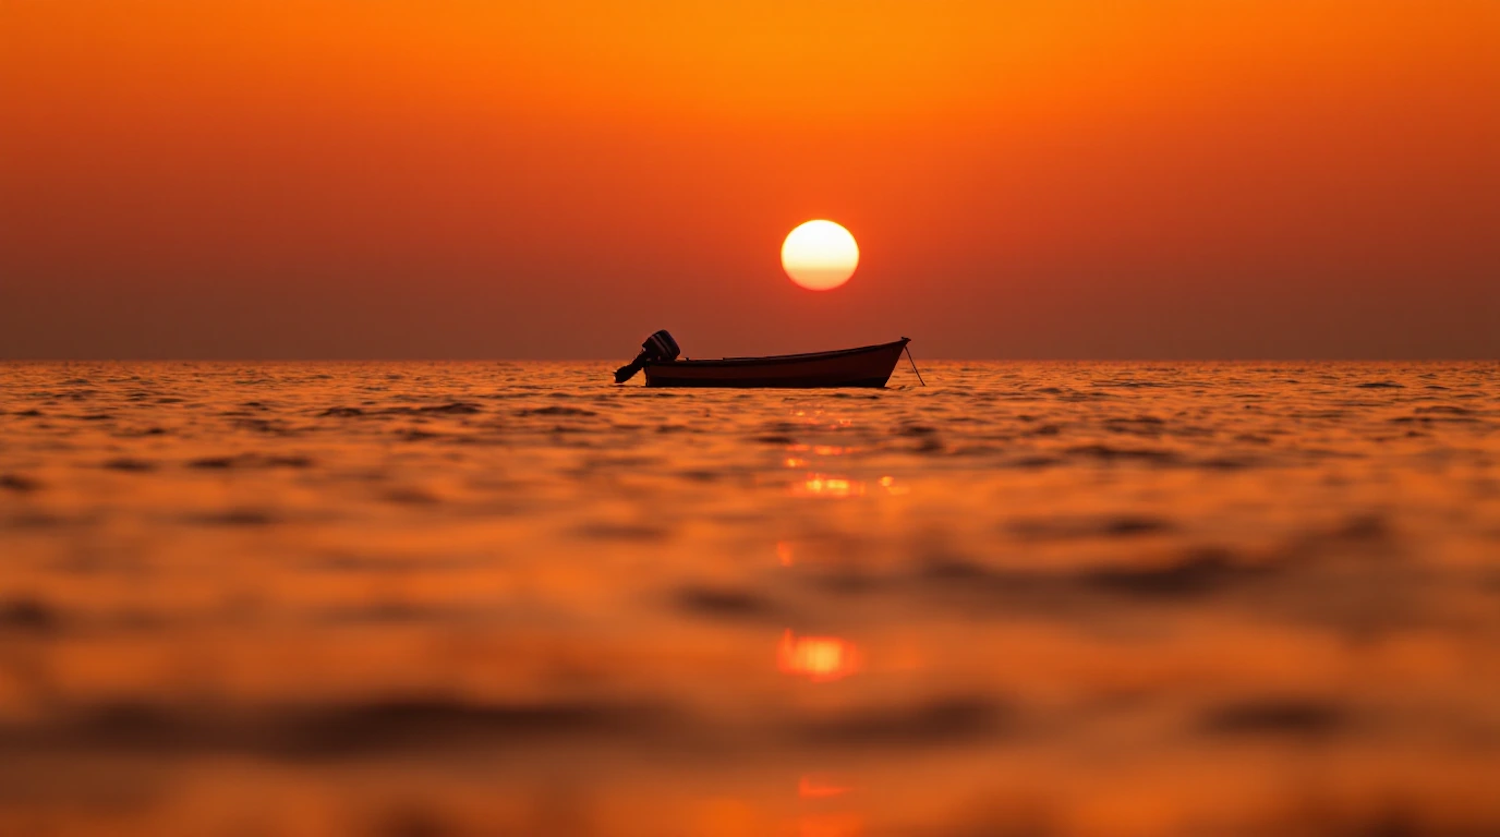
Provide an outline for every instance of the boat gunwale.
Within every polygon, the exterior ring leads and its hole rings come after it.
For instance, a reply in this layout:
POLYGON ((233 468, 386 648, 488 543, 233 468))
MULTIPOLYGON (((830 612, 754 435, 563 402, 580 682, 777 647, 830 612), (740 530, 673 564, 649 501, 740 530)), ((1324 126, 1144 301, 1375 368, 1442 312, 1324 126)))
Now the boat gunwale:
POLYGON ((911 341, 906 336, 896 341, 851 348, 816 352, 758 357, 730 357, 714 359, 690 359, 652 362, 644 365, 646 369, 655 368, 665 369, 689 367, 742 366, 795 363, 840 357, 892 348, 902 349, 911 341))

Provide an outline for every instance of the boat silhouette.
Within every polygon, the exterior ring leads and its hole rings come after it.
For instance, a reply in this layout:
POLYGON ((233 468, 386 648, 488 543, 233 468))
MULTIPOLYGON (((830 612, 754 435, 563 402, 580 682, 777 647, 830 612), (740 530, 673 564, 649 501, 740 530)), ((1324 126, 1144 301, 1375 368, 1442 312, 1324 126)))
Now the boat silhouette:
POLYGON ((647 340, 636 359, 615 372, 617 384, 629 380, 637 371, 644 370, 647 387, 806 388, 831 387, 884 387, 909 340, 905 337, 893 342, 829 351, 757 357, 733 357, 714 359, 678 359, 679 351, 676 343, 666 331, 658 331, 647 340))

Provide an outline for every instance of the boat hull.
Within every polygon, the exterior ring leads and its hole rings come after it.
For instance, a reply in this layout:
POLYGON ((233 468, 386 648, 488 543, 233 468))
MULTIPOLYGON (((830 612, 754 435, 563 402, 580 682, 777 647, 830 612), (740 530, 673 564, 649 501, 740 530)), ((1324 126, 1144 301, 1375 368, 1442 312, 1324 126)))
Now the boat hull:
POLYGON ((860 387, 879 388, 885 386, 908 341, 904 338, 895 342, 828 352, 749 358, 730 358, 710 360, 684 360, 646 364, 644 368, 647 386, 660 387, 803 388, 838 387, 860 387))

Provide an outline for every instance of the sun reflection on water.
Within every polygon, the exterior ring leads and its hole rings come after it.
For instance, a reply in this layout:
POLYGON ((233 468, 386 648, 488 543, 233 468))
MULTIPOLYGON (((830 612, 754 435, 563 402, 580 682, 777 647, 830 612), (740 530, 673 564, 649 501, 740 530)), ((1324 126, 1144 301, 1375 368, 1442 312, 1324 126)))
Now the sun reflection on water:
POLYGON ((842 679, 858 672, 861 662, 858 650, 852 643, 837 637, 805 636, 798 637, 791 629, 787 629, 784 633, 778 648, 778 667, 783 673, 804 676, 815 682, 829 682, 842 679))
POLYGON ((816 444, 803 444, 799 443, 787 445, 786 450, 795 453, 810 453, 820 456, 842 456, 859 452, 862 448, 851 446, 816 444))
POLYGON ((838 498, 856 497, 865 495, 865 482, 844 477, 811 472, 801 483, 794 486, 794 493, 803 496, 838 498))
MULTIPOLYGON (((805 475, 803 479, 791 486, 791 493, 795 496, 817 497, 838 499, 865 496, 869 491, 869 486, 865 481, 840 475, 813 472, 805 475)), ((911 489, 907 486, 899 484, 893 476, 881 476, 877 482, 879 493, 894 496, 909 494, 911 489)), ((794 459, 787 462, 788 467, 793 467, 794 459)), ((800 460, 796 460, 796 464, 805 464, 800 460)))

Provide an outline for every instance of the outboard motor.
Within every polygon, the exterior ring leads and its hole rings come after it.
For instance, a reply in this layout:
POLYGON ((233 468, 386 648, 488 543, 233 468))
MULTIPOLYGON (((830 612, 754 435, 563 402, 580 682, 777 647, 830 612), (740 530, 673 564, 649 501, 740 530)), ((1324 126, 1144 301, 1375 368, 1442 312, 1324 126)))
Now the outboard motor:
POLYGON ((680 354, 679 346, 667 330, 659 330, 651 335, 642 345, 642 351, 632 362, 616 370, 615 377, 616 384, 623 383, 631 378, 647 364, 655 362, 669 362, 676 359, 680 354))

